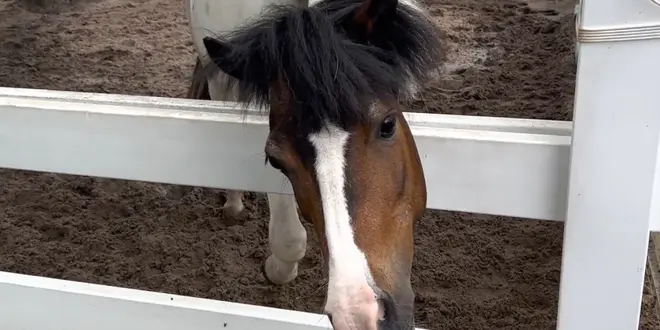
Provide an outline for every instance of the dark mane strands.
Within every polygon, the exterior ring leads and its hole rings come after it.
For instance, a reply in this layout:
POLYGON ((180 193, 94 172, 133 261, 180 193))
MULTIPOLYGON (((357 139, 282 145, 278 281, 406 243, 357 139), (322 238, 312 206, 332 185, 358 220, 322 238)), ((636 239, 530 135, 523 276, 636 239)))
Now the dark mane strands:
MULTIPOLYGON (((233 66, 224 68, 226 72, 234 72, 233 76, 241 76, 240 81, 228 76, 227 87, 238 86, 239 101, 260 106, 268 106, 270 84, 278 79, 283 79, 290 89, 293 103, 292 114, 298 125, 307 130, 317 130, 326 119, 344 128, 362 119, 368 114, 368 105, 375 99, 396 99, 405 93, 408 84, 424 82, 443 60, 439 34, 433 22, 423 14, 400 3, 393 17, 376 21, 369 43, 351 35, 348 22, 352 19, 364 0, 326 0, 307 8, 282 5, 271 5, 258 19, 243 26, 218 39, 227 42, 233 47, 233 51, 222 62, 233 66)), ((212 76, 219 68, 211 61, 204 71, 212 76)))
MULTIPOLYGON (((426 82, 443 63, 445 46, 442 42, 443 35, 431 16, 425 12, 421 12, 398 0, 398 5, 393 16, 375 22, 372 33, 369 37, 371 45, 396 54, 404 67, 406 78, 406 83, 419 84, 426 82)), ((316 3, 316 7, 326 12, 339 28, 345 31, 356 13, 365 0, 326 0, 316 3)), ((363 40, 353 40, 363 44, 363 40)))

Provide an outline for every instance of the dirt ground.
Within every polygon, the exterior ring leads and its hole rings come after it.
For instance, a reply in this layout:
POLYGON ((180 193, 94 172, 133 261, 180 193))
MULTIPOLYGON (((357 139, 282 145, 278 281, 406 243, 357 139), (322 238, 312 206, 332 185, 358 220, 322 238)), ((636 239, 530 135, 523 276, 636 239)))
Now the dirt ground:
MULTIPOLYGON (((315 312, 320 311, 324 294, 318 244, 310 229, 310 246, 295 283, 280 287, 267 285, 259 269, 267 253, 267 209, 263 194, 246 194, 246 215, 241 224, 227 222, 219 208, 224 198, 222 191, 202 188, 184 189, 173 186, 0 169, 0 269, 14 272, 315 312)), ((181 97, 185 95, 194 57, 182 1, 172 0, 0 0, 0 86, 181 97), (47 7, 36 7, 38 1, 47 7)), ((563 224, 452 212, 429 211, 417 227, 414 273, 418 325, 432 329, 555 329, 563 228, 563 224)), ((410 110, 442 113, 570 120, 574 85, 574 72, 572 0, 532 0, 527 4, 513 0, 427 0, 430 8, 446 31, 451 49, 444 77, 428 86, 421 100, 413 101, 410 110)), ((656 299, 647 285, 640 329, 660 329, 653 307, 656 299)))

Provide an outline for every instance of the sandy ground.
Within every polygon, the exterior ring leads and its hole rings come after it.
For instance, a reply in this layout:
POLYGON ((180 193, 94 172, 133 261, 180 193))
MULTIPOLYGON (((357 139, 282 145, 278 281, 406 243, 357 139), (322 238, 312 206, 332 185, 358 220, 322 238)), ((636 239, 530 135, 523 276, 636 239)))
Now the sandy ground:
MULTIPOLYGON (((313 233, 296 282, 282 287, 267 285, 259 269, 267 253, 267 209, 263 194, 246 195, 246 214, 239 224, 228 222, 219 209, 224 199, 223 191, 197 188, 183 189, 174 186, 8 170, 0 170, 0 270, 315 312, 319 312, 324 296, 318 245, 313 233)), ((183 97, 195 59, 181 1, 171 0, 0 0, 0 86, 183 97), (37 8, 36 1, 47 4, 37 8)), ((555 329, 563 228, 564 224, 452 212, 429 211, 417 227, 414 284, 417 295, 417 318, 419 325, 432 329, 555 329)), ((570 120, 574 85, 572 0, 533 0, 528 4, 513 0, 427 0, 428 5, 446 31, 451 49, 443 77, 427 87, 420 100, 411 103, 411 111, 442 113, 570 120)), ((656 299, 647 285, 640 329, 660 329, 654 306, 656 299)))

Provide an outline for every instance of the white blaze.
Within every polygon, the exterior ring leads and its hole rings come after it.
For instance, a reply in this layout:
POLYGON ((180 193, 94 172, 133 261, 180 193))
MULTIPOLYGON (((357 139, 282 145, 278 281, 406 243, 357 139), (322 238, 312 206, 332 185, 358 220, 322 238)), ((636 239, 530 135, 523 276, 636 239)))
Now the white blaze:
POLYGON ((346 179, 345 170, 346 159, 345 154, 349 133, 332 124, 328 123, 326 128, 322 128, 319 132, 309 136, 309 140, 315 149, 316 155, 315 169, 321 196, 325 225, 325 232, 329 255, 329 276, 328 299, 326 303, 326 309, 331 309, 339 305, 351 304, 351 295, 367 286, 373 287, 373 283, 365 255, 356 245, 344 188, 346 179))

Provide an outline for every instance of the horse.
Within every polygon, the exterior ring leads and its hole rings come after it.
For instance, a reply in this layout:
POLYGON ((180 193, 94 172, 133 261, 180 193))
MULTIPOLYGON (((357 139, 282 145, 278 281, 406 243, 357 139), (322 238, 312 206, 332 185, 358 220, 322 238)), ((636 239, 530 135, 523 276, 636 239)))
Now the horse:
MULTIPOLYGON (((414 295, 410 278, 414 251, 413 226, 426 210, 426 183, 417 147, 398 101, 412 96, 441 66, 444 50, 440 32, 430 16, 416 2, 391 0, 321 0, 308 5, 299 0, 291 0, 286 4, 270 1, 230 0, 189 0, 188 13, 202 15, 191 19, 192 24, 214 31, 194 40, 197 58, 188 98, 243 102, 266 111, 269 119, 269 133, 264 145, 265 163, 280 171, 292 186, 294 195, 268 194, 270 216, 269 239, 271 252, 263 266, 266 278, 274 284, 285 284, 296 278, 298 263, 305 255, 307 235, 298 215, 311 222, 320 243, 328 282, 324 312, 336 330, 414 329, 414 295)), ((242 212, 242 191, 229 191, 225 206, 233 215, 242 212)))

